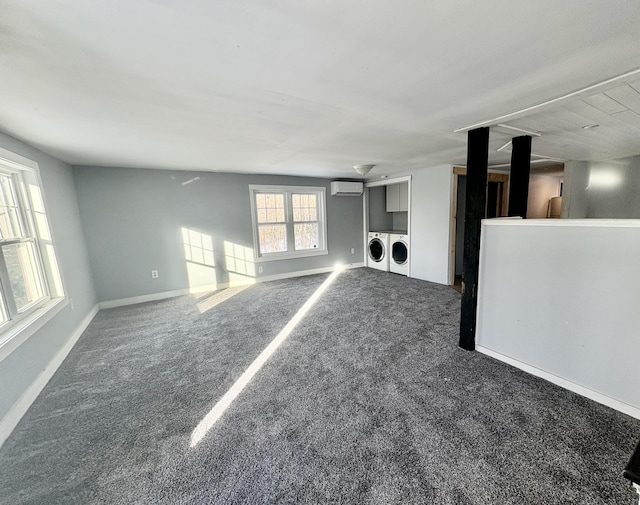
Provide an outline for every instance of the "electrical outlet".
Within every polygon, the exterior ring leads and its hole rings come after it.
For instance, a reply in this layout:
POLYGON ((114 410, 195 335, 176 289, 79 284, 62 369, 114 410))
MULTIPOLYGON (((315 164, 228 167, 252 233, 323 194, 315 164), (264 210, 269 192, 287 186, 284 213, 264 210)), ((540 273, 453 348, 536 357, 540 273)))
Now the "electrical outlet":
POLYGON ((263 266, 259 266, 258 269, 258 273, 263 273, 263 266))
POLYGON ((351 248, 351 254, 355 254, 355 248, 351 248))
POLYGON ((159 277, 159 273, 158 270, 152 270, 151 273, 152 278, 157 278, 159 277))

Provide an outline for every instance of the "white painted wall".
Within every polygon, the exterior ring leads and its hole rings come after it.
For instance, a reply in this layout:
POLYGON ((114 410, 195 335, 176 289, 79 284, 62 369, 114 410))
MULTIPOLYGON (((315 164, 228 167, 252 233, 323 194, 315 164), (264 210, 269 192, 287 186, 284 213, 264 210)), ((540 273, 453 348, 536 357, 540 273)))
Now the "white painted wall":
POLYGON ((483 221, 481 247, 477 331, 477 346, 526 367, 521 367, 633 415, 640 416, 640 390, 637 386, 640 357, 640 312, 638 308, 637 282, 640 277, 640 265, 636 259, 640 248, 640 220, 499 220, 483 221))
POLYGON ((528 198, 527 213, 526 217, 530 219, 547 218, 549 198, 560 196, 560 184, 561 178, 554 176, 532 174, 529 179, 528 198))
POLYGON ((413 172, 411 185, 410 244, 411 277, 448 285, 448 276, 450 256, 450 227, 452 199, 452 186, 453 174, 451 165, 441 165, 435 167, 427 168, 413 172))
POLYGON ((589 175, 589 163, 584 161, 571 161, 565 163, 563 179, 563 196, 561 214, 561 218, 579 219, 587 217, 587 205, 588 205, 586 189, 588 185, 589 175))

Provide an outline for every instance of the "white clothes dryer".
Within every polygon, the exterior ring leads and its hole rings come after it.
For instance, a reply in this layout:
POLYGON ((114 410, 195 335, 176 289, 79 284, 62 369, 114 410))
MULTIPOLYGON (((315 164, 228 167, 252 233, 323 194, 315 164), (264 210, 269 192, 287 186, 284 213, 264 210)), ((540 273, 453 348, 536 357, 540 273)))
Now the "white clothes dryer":
POLYGON ((390 239, 390 259, 389 270, 391 272, 407 276, 409 272, 409 251, 410 245, 409 236, 406 234, 396 234, 394 233, 389 235, 390 239))
POLYGON ((370 231, 368 235, 367 254, 367 266, 373 268, 384 271, 389 271, 389 234, 387 233, 370 231))

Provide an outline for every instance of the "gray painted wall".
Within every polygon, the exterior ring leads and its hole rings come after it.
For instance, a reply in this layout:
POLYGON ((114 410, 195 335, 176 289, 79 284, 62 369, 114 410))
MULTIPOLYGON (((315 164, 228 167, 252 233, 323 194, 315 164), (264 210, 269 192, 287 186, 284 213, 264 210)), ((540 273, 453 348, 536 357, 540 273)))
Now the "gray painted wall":
POLYGON ((327 190, 328 255, 257 263, 253 266, 257 277, 285 274, 332 266, 338 263, 347 264, 361 262, 363 256, 362 197, 330 196, 329 180, 312 178, 118 168, 73 167, 83 225, 99 300, 105 301, 186 289, 190 287, 182 239, 181 229, 185 227, 212 237, 215 261, 215 275, 218 284, 227 283, 233 271, 226 259, 229 243, 245 254, 244 261, 252 263, 253 237, 248 184, 324 186, 327 190), (159 278, 153 279, 150 272, 155 269, 159 271, 159 278), (263 266, 263 272, 258 274, 258 266, 263 266))
POLYGON ((587 217, 596 218, 640 218, 640 156, 605 162, 590 163, 589 183, 587 191, 588 196, 587 217))
POLYGON ((612 218, 635 219, 640 218, 640 156, 604 162, 570 162, 565 165, 564 192, 563 200, 562 217, 577 218, 612 218))
POLYGON ((386 186, 374 186, 369 188, 368 187, 369 195, 368 205, 369 219, 369 231, 387 231, 393 229, 393 214, 386 212, 386 186))
POLYGON ((579 219, 587 217, 587 194, 586 189, 588 185, 589 173, 589 166, 588 162, 580 161, 571 161, 565 163, 564 171, 563 196, 561 212, 561 217, 566 218, 579 219))
POLYGON ((0 362, 0 417, 4 417, 19 398, 35 380, 97 303, 77 203, 72 171, 70 166, 38 150, 0 132, 0 147, 37 162, 39 166, 43 192, 48 212, 49 223, 54 241, 61 275, 67 296, 73 300, 74 309, 69 304, 42 328, 0 362))
POLYGON ((391 213, 392 215, 392 230, 401 232, 406 233, 408 230, 408 212, 404 211, 395 212, 391 213))

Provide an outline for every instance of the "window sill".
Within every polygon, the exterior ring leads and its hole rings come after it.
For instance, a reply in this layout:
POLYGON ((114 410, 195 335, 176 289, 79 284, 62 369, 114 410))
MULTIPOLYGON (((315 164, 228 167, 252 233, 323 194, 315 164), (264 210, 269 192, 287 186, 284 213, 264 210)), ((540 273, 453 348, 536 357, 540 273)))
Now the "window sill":
POLYGON ((4 360, 9 355, 29 338, 39 330, 57 314, 68 305, 68 298, 64 297, 60 297, 51 300, 44 305, 27 316, 9 327, 0 334, 0 361, 4 360))
POLYGON ((311 257, 316 256, 327 255, 329 250, 309 250, 305 251, 290 253, 273 253, 262 256, 258 256, 255 260, 256 263, 272 261, 288 259, 293 259, 311 257))

